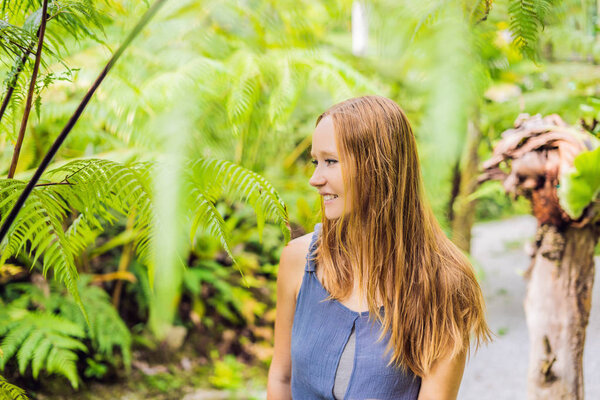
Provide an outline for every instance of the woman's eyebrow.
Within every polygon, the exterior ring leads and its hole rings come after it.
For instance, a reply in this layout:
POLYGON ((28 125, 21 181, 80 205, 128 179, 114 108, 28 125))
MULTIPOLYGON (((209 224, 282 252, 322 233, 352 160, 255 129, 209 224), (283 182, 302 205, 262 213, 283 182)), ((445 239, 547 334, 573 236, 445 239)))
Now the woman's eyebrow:
POLYGON ((329 151, 319 151, 315 153, 316 152, 311 151, 310 155, 314 158, 317 155, 328 156, 337 157, 337 154, 333 152, 329 151))

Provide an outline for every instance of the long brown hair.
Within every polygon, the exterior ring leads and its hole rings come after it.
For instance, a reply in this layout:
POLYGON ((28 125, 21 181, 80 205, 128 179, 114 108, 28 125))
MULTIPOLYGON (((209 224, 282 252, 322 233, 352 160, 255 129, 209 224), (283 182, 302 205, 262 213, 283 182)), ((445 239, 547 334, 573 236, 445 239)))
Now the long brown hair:
POLYGON ((389 333, 388 352, 392 350, 390 364, 409 369, 419 376, 425 376, 437 359, 469 351, 469 339, 472 332, 478 345, 489 340, 490 332, 484 317, 484 302, 481 291, 468 259, 446 236, 439 225, 424 194, 415 138, 406 116, 394 101, 380 96, 367 96, 347 100, 334 106, 317 118, 317 124, 325 117, 332 118, 346 191, 351 197, 351 211, 336 219, 327 220, 322 209, 322 229, 315 256, 319 267, 323 269, 324 285, 333 299, 342 300, 350 295, 356 282, 361 300, 366 297, 371 321, 381 323, 380 341, 389 333), (383 317, 378 308, 384 306, 383 317))

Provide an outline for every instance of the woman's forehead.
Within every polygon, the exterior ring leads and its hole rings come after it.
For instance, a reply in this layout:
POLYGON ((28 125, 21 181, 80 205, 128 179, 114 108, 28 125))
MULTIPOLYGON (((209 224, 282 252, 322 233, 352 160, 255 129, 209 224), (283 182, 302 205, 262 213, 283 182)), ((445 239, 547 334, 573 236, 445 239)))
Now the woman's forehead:
POLYGON ((337 155, 337 149, 335 139, 335 133, 332 119, 328 115, 317 124, 313 133, 311 155, 315 156, 320 155, 337 155))

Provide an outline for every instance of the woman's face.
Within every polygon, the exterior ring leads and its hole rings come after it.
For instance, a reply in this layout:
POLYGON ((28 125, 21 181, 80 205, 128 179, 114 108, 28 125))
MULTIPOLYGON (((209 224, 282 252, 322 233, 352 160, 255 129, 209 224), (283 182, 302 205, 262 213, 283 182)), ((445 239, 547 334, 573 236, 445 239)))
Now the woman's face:
POLYGON ((351 203, 349 197, 344 191, 344 185, 342 171, 342 164, 337 151, 333 121, 330 116, 325 116, 318 124, 313 133, 311 154, 315 168, 314 172, 309 181, 310 185, 314 186, 319 192, 323 199, 325 217, 328 219, 335 219, 341 217, 344 213, 344 203, 346 200, 346 213, 349 211, 351 203))

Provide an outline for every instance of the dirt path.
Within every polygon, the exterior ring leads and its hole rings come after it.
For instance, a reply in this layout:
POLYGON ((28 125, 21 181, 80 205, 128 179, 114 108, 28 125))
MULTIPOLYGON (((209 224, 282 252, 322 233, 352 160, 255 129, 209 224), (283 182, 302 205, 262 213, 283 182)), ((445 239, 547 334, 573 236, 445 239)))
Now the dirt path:
MULTIPOLYGON (((529 347, 527 329, 523 307, 523 301, 525 297, 526 283, 519 273, 529 266, 529 258, 524 249, 525 244, 532 239, 535 233, 536 220, 528 215, 507 220, 477 224, 473 229, 472 256, 475 262, 483 271, 482 287, 486 299, 489 326, 497 336, 493 343, 473 354, 466 368, 458 398, 462 400, 513 400, 526 398, 526 380, 529 347)), ((600 257, 596 257, 596 284, 593 291, 593 300, 584 356, 584 386, 586 399, 600 399, 600 381, 597 376, 600 365, 600 281, 598 275, 600 257)))

